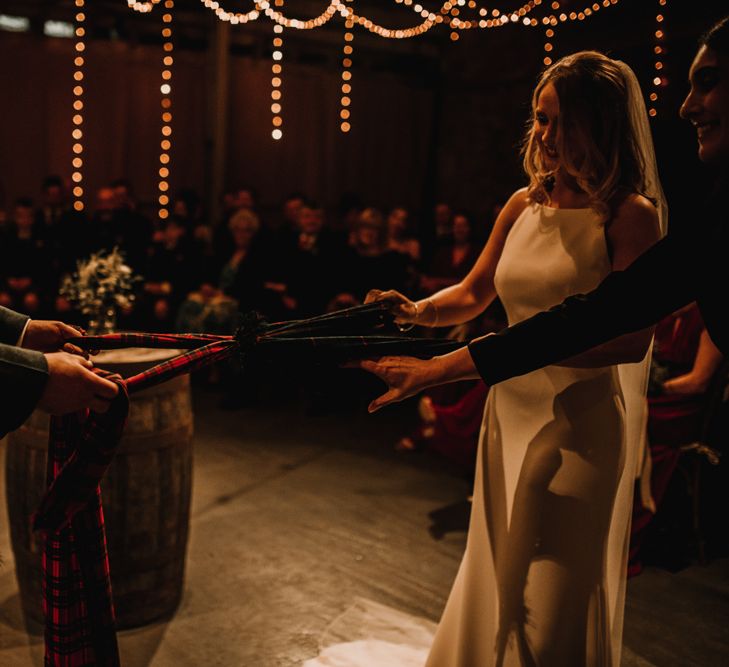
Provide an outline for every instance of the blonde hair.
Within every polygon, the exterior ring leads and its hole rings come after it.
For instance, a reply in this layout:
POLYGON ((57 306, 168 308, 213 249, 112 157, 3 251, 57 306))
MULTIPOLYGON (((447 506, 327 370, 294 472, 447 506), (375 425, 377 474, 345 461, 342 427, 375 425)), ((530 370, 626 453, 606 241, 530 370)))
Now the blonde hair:
POLYGON ((247 227, 253 231, 254 233, 258 231, 260 227, 260 221, 257 215, 252 210, 245 208, 241 208, 232 215, 228 223, 228 228, 232 231, 234 227, 247 227))
POLYGON ((543 161, 534 131, 535 113, 540 93, 549 84, 553 84, 559 99, 559 128, 557 149, 561 166, 588 196, 590 206, 607 219, 616 202, 620 197, 632 192, 644 194, 646 189, 643 158, 630 120, 628 103, 629 99, 627 83, 618 63, 596 51, 582 51, 563 58, 544 71, 534 91, 532 99, 532 117, 529 122, 522 149, 524 169, 529 178, 528 195, 533 202, 544 203, 550 199, 545 182, 552 174, 543 161))

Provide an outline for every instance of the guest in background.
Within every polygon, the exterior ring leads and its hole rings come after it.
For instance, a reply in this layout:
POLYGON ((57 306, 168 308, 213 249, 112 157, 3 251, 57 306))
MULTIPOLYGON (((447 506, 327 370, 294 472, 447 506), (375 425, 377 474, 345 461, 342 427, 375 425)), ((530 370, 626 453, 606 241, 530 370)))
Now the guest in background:
POLYGON ((238 313, 261 309, 263 301, 262 267, 255 251, 255 239, 261 225, 256 214, 248 209, 241 209, 233 215, 228 224, 231 235, 232 243, 222 258, 222 262, 205 276, 198 289, 188 294, 179 311, 176 326, 177 330, 184 332, 204 332, 222 334, 233 334, 238 323, 238 313))
POLYGON ((656 327, 648 399, 648 440, 640 482, 634 498, 629 557, 629 575, 636 575, 642 570, 641 550, 647 529, 660 507, 681 456, 681 447, 701 440, 709 387, 724 357, 708 336, 698 305, 694 302, 663 319, 656 327))
POLYGON ((171 331, 177 311, 187 295, 200 284, 200 276, 203 260, 189 236, 184 222, 172 215, 164 225, 160 239, 152 247, 143 275, 145 279, 137 308, 136 317, 141 320, 141 325, 159 331, 171 331))
POLYGON ((344 306, 363 302, 367 292, 374 286, 386 286, 394 283, 406 290, 411 283, 409 270, 410 258, 387 248, 387 232, 384 219, 380 211, 374 208, 366 208, 360 215, 354 230, 351 247, 348 252, 344 253, 339 274, 342 278, 340 283, 343 288, 335 300, 338 304, 344 306))
POLYGON ((128 264, 137 271, 141 271, 145 266, 147 259, 147 252, 153 236, 153 226, 150 220, 139 211, 133 193, 131 184, 126 178, 119 178, 112 182, 110 186, 113 192, 113 203, 111 227, 111 233, 113 237, 106 240, 108 250, 117 245, 124 254, 128 264), (108 248, 109 243, 113 244, 108 248))
POLYGON ((420 261, 421 253, 420 242, 410 234, 409 215, 407 209, 400 207, 395 207, 389 212, 387 220, 387 249, 408 256, 414 264, 420 261))
POLYGON ((49 274, 41 227, 35 222, 32 201, 28 198, 21 198, 16 201, 11 219, 2 235, 0 242, 0 305, 24 312, 36 318, 47 307, 49 274))
POLYGON ((66 191, 61 177, 50 175, 43 180, 41 191, 41 206, 35 211, 36 225, 44 241, 47 262, 47 294, 49 299, 54 299, 53 309, 57 315, 63 315, 65 320, 72 316, 70 304, 62 297, 57 296, 62 276, 75 270, 76 262, 88 256, 89 250, 89 228, 85 214, 71 209, 68 204, 66 191))
POLYGON ((474 242, 470 215, 464 212, 458 212, 453 216, 451 240, 439 246, 436 251, 427 273, 421 277, 420 286, 423 293, 429 294, 459 282, 466 276, 473 266, 479 255, 481 248, 478 243, 474 242))
POLYGON ((436 243, 449 243, 452 231, 452 218, 453 218, 451 206, 445 202, 440 202, 435 205, 433 212, 434 228, 436 243))
POLYGON ((297 316, 308 317, 324 312, 328 304, 335 294, 336 265, 346 248, 338 237, 325 228, 324 212, 314 202, 306 201, 299 210, 297 225, 297 241, 292 253, 290 262, 287 293, 296 303, 297 316))

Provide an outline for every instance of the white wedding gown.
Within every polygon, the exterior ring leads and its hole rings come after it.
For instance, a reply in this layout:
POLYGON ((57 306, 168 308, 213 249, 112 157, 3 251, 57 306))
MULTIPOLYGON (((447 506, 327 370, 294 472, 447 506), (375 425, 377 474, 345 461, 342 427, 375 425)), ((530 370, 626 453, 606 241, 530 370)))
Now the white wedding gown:
MULTIPOLYGON (((368 660, 361 655, 371 640, 384 650, 378 634, 326 649, 339 651, 336 662, 308 661, 306 666, 376 667, 619 667, 621 646, 627 552, 634 474, 644 426, 646 362, 587 369, 552 366, 492 386, 487 402, 480 439, 471 519, 464 557, 426 661, 403 661, 394 650, 386 659, 368 660)), ((611 269, 603 223, 591 209, 555 209, 533 204, 525 209, 509 232, 494 280, 511 325, 556 304, 573 294, 592 290, 611 269)), ((408 642, 402 639, 392 645, 399 647, 408 642)), ((545 339, 534 344, 550 345, 545 339)))

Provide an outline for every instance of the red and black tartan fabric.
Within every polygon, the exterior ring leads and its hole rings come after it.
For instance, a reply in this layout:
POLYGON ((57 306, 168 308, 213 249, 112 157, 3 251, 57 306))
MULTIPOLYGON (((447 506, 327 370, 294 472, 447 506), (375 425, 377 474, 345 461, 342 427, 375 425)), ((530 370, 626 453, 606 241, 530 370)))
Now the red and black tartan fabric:
POLYGON ((466 344, 454 341, 374 335, 366 336, 356 335, 354 331, 384 327, 391 319, 384 304, 370 304, 305 320, 268 324, 255 314, 247 316, 236 335, 123 333, 75 338, 69 341, 86 349, 116 349, 128 347, 168 348, 189 348, 187 352, 124 380, 117 376, 107 376, 119 384, 120 390, 106 414, 82 413, 52 419, 48 455, 48 489, 33 520, 34 529, 43 531, 47 536, 43 562, 43 606, 45 618, 45 665, 56 667, 116 666, 120 664, 114 622, 114 612, 99 483, 111 462, 121 437, 129 406, 128 393, 138 391, 235 355, 258 354, 291 360, 315 357, 336 362, 394 354, 407 354, 426 357, 450 351, 466 344))

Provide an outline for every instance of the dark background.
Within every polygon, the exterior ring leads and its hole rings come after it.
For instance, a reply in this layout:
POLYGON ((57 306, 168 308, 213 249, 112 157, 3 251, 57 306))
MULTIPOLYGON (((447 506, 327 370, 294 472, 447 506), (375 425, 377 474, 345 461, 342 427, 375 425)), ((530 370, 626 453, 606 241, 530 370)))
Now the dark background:
MULTIPOLYGON (((424 228, 428 226, 428 212, 437 199, 475 212, 483 222, 491 221, 491 208, 523 183, 518 147, 529 112, 531 91, 542 68, 544 29, 512 25, 497 29, 462 32, 457 43, 450 40, 448 27, 438 26, 422 37, 389 41, 355 27, 351 132, 344 136, 338 126, 343 22, 338 16, 324 27, 310 31, 284 30, 282 141, 271 140, 270 83, 272 23, 264 17, 248 25, 231 26, 229 89, 223 187, 251 186, 257 189, 264 218, 290 191, 301 190, 334 212, 343 193, 357 192, 367 206, 407 205, 424 228)), ((156 201, 160 131, 161 5, 145 16, 131 11, 123 1, 87 0, 84 171, 87 206, 92 209, 95 189, 119 176, 129 177, 142 204, 156 201)), ((6 209, 18 195, 37 196, 42 178, 51 172, 70 177, 73 40, 44 37, 42 27, 44 19, 72 20, 76 10, 73 1, 25 0, 0 2, 0 13, 31 17, 32 33, 0 32, 0 180, 6 209)), ((218 19, 197 0, 177 0, 173 24, 174 53, 171 191, 190 186, 201 192, 210 208, 219 196, 212 179, 212 136, 222 114, 214 101, 216 69, 214 51, 218 19)), ((687 72, 700 34, 729 10, 727 3, 710 0, 671 0, 663 7, 668 87, 663 88, 653 125, 662 176, 676 224, 684 224, 707 179, 696 158, 694 131, 676 115, 687 88, 687 72)), ((623 0, 583 21, 556 27, 554 58, 580 49, 596 48, 631 64, 648 94, 654 73, 653 35, 659 0, 623 0)), ((418 19, 411 9, 389 0, 356 1, 356 10, 391 27, 413 25, 418 19)), ((284 13, 305 19, 321 12, 327 0, 287 0, 284 13)), ((229 10, 248 10, 253 3, 231 0, 222 5, 229 10)), ((564 0, 565 11, 583 9, 588 1, 564 0)), ((518 0, 502 0, 498 6, 505 11, 522 5, 518 0)), ((546 2, 533 14, 538 17, 550 11, 546 2)), ((430 10, 441 5, 437 0, 422 0, 430 10)))

